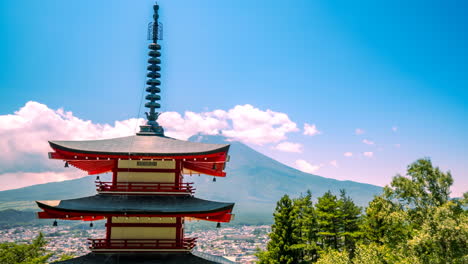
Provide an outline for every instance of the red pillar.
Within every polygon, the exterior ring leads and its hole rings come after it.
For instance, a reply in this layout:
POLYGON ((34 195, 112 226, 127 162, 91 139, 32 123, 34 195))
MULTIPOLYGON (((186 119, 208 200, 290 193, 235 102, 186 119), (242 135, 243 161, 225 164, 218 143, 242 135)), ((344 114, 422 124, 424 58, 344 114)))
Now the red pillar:
POLYGON ((107 222, 105 226, 106 228, 106 244, 109 245, 110 245, 111 231, 112 219, 113 218, 109 216, 107 219, 107 222))
POLYGON ((176 241, 177 247, 181 247, 183 244, 183 234, 182 221, 182 217, 176 217, 176 241))

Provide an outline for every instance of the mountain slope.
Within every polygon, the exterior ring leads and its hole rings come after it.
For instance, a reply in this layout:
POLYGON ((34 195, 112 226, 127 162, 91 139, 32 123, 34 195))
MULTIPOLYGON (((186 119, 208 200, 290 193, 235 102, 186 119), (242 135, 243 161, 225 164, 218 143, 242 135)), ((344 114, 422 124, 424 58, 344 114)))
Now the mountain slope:
MULTIPOLYGON (((250 211, 271 213, 280 197, 285 194, 296 197, 310 189, 315 198, 319 197, 325 192, 329 190, 338 195, 340 189, 345 189, 357 204, 363 206, 367 204, 375 195, 380 193, 382 188, 374 185, 359 183, 351 181, 340 181, 315 175, 309 174, 287 166, 262 154, 239 142, 228 142, 231 144, 230 153, 231 158, 226 167, 227 174, 226 178, 217 179, 217 182, 212 182, 211 178, 194 176, 185 178, 189 181, 193 181, 196 183, 197 195, 203 198, 223 200, 236 202, 236 206, 241 212, 250 211)), ((190 140, 208 143, 224 143, 223 137, 209 136, 199 136, 190 140)))
POLYGON ((82 178, 71 180, 34 185, 27 187, 17 189, 2 191, 0 193, 0 202, 21 201, 32 201, 40 199, 41 200, 55 200, 75 198, 82 196, 87 196, 95 194, 96 190, 94 183, 95 177, 82 177, 82 178))
MULTIPOLYGON (((213 182, 211 177, 203 176, 186 176, 185 181, 195 182, 196 196, 202 198, 221 201, 236 202, 235 211, 239 220, 246 223, 246 216, 269 220, 277 201, 285 194, 296 197, 310 189, 316 199, 329 189, 337 195, 340 189, 345 189, 357 204, 364 206, 371 200, 373 196, 380 193, 382 188, 377 186, 349 181, 340 181, 305 173, 287 166, 264 155, 239 142, 227 142, 231 144, 230 153, 230 162, 226 165, 227 178, 217 178, 217 182, 213 182)), ((23 201, 68 199, 91 195, 95 194, 94 177, 90 176, 73 180, 36 185, 18 189, 0 192, 0 208, 8 208, 8 204, 14 204, 23 201)), ((196 136, 189 140, 208 143, 226 143, 224 138, 217 136, 196 136)), ((108 180, 111 175, 102 175, 101 180, 108 180)))

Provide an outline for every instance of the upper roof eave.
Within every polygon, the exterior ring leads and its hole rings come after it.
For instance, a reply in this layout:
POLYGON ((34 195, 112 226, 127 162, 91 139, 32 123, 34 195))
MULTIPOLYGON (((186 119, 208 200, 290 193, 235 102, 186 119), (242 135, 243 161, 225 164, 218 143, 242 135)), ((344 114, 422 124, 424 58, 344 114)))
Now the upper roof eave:
POLYGON ((108 139, 96 140, 70 141, 49 141, 50 146, 55 150, 61 150, 75 153, 90 154, 117 155, 126 156, 130 155, 135 156, 173 156, 204 155, 229 151, 229 144, 211 144, 186 141, 166 137, 152 136, 136 136, 132 136, 108 139))

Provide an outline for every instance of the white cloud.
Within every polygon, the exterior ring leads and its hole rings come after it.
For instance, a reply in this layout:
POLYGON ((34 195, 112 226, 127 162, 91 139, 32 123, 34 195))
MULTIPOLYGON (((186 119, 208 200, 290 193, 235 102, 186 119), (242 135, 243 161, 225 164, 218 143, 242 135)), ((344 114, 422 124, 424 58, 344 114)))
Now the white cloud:
POLYGON ((396 144, 394 145, 396 148, 400 148, 401 146, 401 144, 396 144))
POLYGON ((369 157, 370 158, 374 156, 374 153, 372 152, 365 152, 362 154, 366 157, 369 157))
POLYGON ((66 112, 61 109, 55 110, 49 109, 46 105, 30 101, 25 104, 21 109, 13 114, 7 115, 0 115, 0 150, 0 173, 17 172, 30 172, 63 171, 63 164, 56 162, 48 161, 47 153, 51 150, 48 144, 48 140, 81 140, 86 139, 109 138, 134 134, 135 127, 144 120, 132 119, 121 121, 116 121, 113 126, 106 124, 95 124, 88 120, 83 120, 73 116, 72 112, 66 112))
POLYGON ((280 143, 274 147, 274 149, 286 152, 301 153, 303 148, 302 144, 298 143, 286 142, 282 142, 280 143))
POLYGON ((237 140, 247 143, 251 143, 261 145, 268 143, 275 143, 285 139, 287 133, 299 131, 296 124, 290 120, 287 114, 269 110, 263 111, 248 104, 244 105, 238 105, 231 109, 227 113, 227 118, 231 120, 232 126, 230 129, 226 129, 222 131, 222 135, 237 140))
POLYGON ((365 144, 369 145, 373 145, 376 143, 367 139, 363 139, 365 140, 361 141, 365 144))
POLYGON ((165 129, 167 135, 173 137, 180 139, 187 139, 191 136, 199 133, 203 134, 214 135, 220 134, 228 138, 246 143, 261 145, 269 143, 276 143, 287 138, 286 133, 299 131, 296 124, 290 120, 287 114, 273 111, 268 109, 264 111, 254 107, 251 105, 248 104, 244 105, 238 105, 228 111, 222 110, 215 110, 211 112, 193 113, 195 112, 187 112, 182 116, 176 112, 168 112, 162 113, 158 121, 165 129))
POLYGON ((344 155, 346 157, 352 157, 353 155, 353 153, 351 152, 345 152, 344 155))
MULTIPOLYGON (((47 140, 82 140, 110 138, 133 135, 139 130, 139 125, 143 124, 145 120, 136 118, 120 121, 116 121, 112 124, 100 124, 78 118, 71 112, 67 112, 62 109, 54 110, 41 103, 30 101, 17 111, 12 114, 0 115, 0 172, 0 180, 18 178, 18 180, 12 188, 52 181, 75 178, 83 175, 83 173, 73 168, 64 169, 62 162, 49 160, 47 154, 51 150, 47 140)), ((268 110, 263 111, 250 105, 239 105, 229 110, 217 110, 202 113, 186 112, 182 115, 175 112, 166 112, 161 115, 158 121, 164 126, 167 136, 183 139, 187 138, 198 133, 212 135, 221 134, 231 139, 259 145, 269 143, 275 143, 287 139, 287 133, 299 131, 296 124, 290 120, 287 114, 268 110)))
POLYGON ((305 123, 304 126, 304 130, 303 134, 312 136, 322 134, 320 133, 322 132, 317 129, 315 124, 310 125, 312 124, 305 123))
POLYGON ((338 167, 338 163, 337 160, 332 160, 331 162, 330 160, 330 165, 334 167, 338 167))
POLYGON ((194 135, 199 133, 209 135, 215 135, 220 134, 221 129, 226 128, 229 126, 225 118, 226 112, 222 110, 215 110, 217 111, 203 113, 185 112, 183 117, 177 112, 163 112, 158 119, 159 124, 164 127, 167 136, 185 140, 194 135))
POLYGON ((397 126, 393 126, 392 129, 393 132, 397 132, 398 131, 398 127, 397 126))
POLYGON ((361 135, 365 133, 365 130, 358 128, 355 129, 355 134, 357 135, 361 135))
POLYGON ((300 170, 307 173, 314 173, 320 169, 323 165, 323 164, 318 165, 314 165, 306 161, 301 159, 302 160, 296 160, 295 163, 296 167, 300 170))

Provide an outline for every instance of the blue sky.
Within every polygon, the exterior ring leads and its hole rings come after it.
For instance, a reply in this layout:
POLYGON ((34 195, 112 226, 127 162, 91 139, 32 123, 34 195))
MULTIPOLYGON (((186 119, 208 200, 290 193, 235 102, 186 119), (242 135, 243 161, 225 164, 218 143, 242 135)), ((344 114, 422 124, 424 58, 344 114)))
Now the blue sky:
MULTIPOLYGON (((159 1, 164 29, 162 75, 162 110, 183 113, 188 110, 199 113, 249 104, 259 109, 285 113, 298 127, 300 131, 288 133, 286 141, 302 144, 302 153, 289 153, 273 149, 276 143, 250 146, 291 166, 301 159, 320 167, 314 174, 340 179, 347 179, 384 185, 398 172, 403 173, 406 165, 419 158, 429 157, 444 170, 451 170, 455 178, 454 194, 468 190, 468 94, 467 3, 463 1, 332 1, 328 0, 258 1, 218 1, 214 0, 194 1, 159 1), (314 124, 322 134, 313 136, 303 135, 303 123, 314 124), (353 158, 344 157, 344 152, 353 152, 353 158), (363 152, 372 152, 373 157, 364 157, 363 152), (364 130, 364 134, 356 135, 356 128, 364 130), (330 161, 336 161, 338 166, 330 166, 330 161), (363 144, 364 139, 375 144, 363 144)), ((40 102, 52 109, 63 108, 79 118, 97 123, 107 123, 141 116, 140 105, 141 92, 144 88, 147 52, 147 24, 151 18, 153 1, 105 0, 99 1, 12 0, 0 2, 0 88, 2 92, 0 115, 12 114, 30 101, 40 102)))

